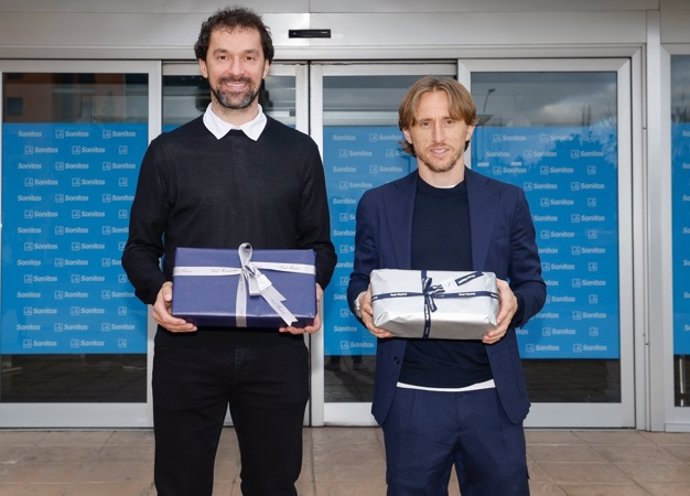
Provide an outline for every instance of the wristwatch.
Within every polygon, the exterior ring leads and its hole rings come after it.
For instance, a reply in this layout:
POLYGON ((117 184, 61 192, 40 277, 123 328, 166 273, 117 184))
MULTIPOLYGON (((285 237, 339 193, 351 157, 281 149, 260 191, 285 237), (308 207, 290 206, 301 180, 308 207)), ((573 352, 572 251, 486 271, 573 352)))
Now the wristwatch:
POLYGON ((362 315, 361 298, 365 293, 364 291, 358 295, 354 301, 354 304, 355 314, 357 318, 362 319, 362 315))

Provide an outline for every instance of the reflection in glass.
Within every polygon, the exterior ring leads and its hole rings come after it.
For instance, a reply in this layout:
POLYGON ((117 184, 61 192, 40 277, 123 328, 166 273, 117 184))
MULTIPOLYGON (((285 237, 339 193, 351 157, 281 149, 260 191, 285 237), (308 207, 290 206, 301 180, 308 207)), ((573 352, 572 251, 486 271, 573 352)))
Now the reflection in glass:
POLYGON ((5 73, 3 81, 3 122, 43 123, 52 122, 68 123, 127 122, 146 122, 148 111, 148 95, 147 74, 45 73, 5 73))
MULTIPOLYGON (((210 102, 210 94, 207 80, 200 75, 188 76, 169 75, 163 77, 163 130, 167 131, 185 123, 202 114, 210 102)), ((269 75, 263 82, 259 96, 259 102, 266 114, 291 127, 295 127, 296 119, 295 99, 296 99, 295 76, 275 76, 269 75)))
POLYGON ((617 119, 616 92, 616 78, 613 72, 483 72, 472 74, 472 92, 477 106, 480 125, 501 127, 558 126, 614 126, 617 119))
POLYGON ((472 167, 480 172, 517 185, 525 190, 535 224, 543 271, 548 290, 547 301, 543 311, 517 332, 531 400, 537 402, 621 402, 618 253, 617 74, 612 72, 478 72, 472 74, 471 89, 478 108, 479 124, 472 140, 472 167))
POLYGON ((690 263, 690 239, 686 234, 690 229, 690 71, 690 55, 673 55, 671 59, 672 173, 672 195, 673 217, 672 227, 673 249, 673 288, 674 336, 674 402, 676 406, 690 407, 690 393, 688 389, 690 382, 690 321, 690 263))

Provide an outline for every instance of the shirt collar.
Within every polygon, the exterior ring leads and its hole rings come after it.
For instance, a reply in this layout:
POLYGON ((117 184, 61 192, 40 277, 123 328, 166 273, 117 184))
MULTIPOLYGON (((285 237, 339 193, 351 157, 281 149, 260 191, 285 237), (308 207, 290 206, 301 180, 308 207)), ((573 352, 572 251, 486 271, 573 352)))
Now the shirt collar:
POLYGON ((250 121, 239 126, 231 124, 223 120, 214 113, 211 108, 211 104, 209 104, 203 116, 203 122, 206 128, 218 139, 223 138, 230 130, 237 129, 243 131, 246 136, 257 142, 267 123, 267 118, 260 104, 258 106, 258 113, 256 117, 250 121))

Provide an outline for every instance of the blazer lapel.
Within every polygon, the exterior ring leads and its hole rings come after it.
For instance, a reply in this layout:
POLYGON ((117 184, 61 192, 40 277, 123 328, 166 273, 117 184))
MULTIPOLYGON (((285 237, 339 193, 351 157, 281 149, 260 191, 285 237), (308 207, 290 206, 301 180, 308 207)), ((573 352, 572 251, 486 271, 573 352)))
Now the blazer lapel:
POLYGON ((473 270, 485 270, 486 259, 492 236, 497 210, 498 200, 495 196, 494 189, 489 187, 486 178, 466 168, 465 172, 469 209, 472 252, 473 270))
POLYGON ((400 181, 396 183, 396 187, 389 190, 390 196, 386 201, 389 235, 391 241, 394 260, 394 267, 402 269, 411 269, 411 249, 412 227, 415 200, 416 194, 417 174, 414 173, 407 176, 400 181))

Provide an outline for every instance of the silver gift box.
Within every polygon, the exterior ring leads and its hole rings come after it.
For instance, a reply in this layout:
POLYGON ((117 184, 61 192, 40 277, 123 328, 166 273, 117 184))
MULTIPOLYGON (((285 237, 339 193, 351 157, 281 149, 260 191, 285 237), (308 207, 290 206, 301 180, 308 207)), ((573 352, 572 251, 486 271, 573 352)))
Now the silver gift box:
POLYGON ((378 269, 371 272, 370 279, 375 326, 389 331, 399 337, 433 339, 481 339, 487 332, 495 327, 499 303, 495 274, 490 272, 430 271, 386 269, 378 269))

